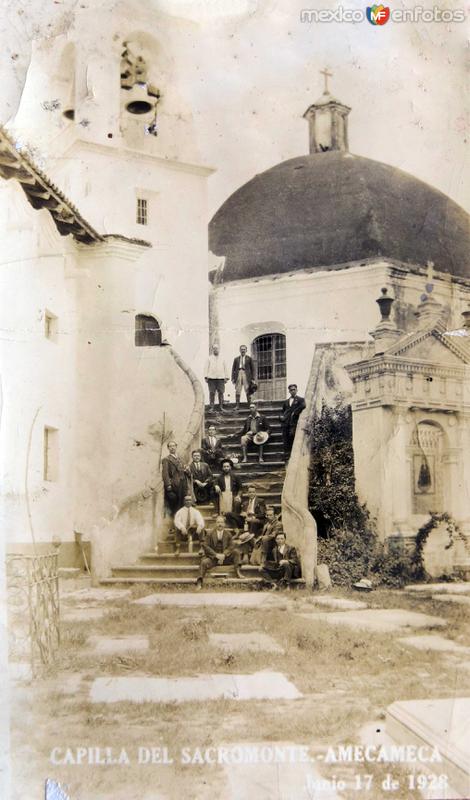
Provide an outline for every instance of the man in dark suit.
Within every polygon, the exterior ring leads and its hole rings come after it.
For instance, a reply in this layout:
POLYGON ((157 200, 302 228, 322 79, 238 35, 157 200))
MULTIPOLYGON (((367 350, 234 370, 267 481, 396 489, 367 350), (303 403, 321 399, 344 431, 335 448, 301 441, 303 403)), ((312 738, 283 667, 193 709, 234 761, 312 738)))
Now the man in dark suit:
POLYGON ((266 512, 265 523, 260 533, 255 539, 252 552, 250 558, 250 564, 258 566, 262 566, 266 560, 269 560, 271 550, 275 543, 275 537, 278 532, 282 532, 282 524, 276 514, 273 506, 266 506, 266 512))
POLYGON ((216 428, 213 424, 208 427, 207 436, 202 439, 201 446, 202 457, 212 470, 218 469, 221 461, 224 457, 224 453, 221 439, 217 437, 216 428))
POLYGON ((201 589, 203 585, 203 581, 206 573, 215 566, 234 564, 238 578, 244 577, 239 570, 240 556, 239 552, 234 544, 232 533, 225 526, 225 522, 224 517, 220 515, 216 519, 215 529, 207 534, 202 543, 202 547, 204 554, 201 560, 200 567, 199 576, 197 580, 197 588, 201 589))
POLYGON ((169 455, 162 459, 162 475, 164 486, 164 493, 167 506, 170 512, 173 514, 184 505, 184 498, 187 492, 188 478, 189 474, 183 463, 177 454, 177 445, 175 441, 170 441, 168 444, 169 455))
POLYGON ((232 366, 231 380, 235 387, 236 409, 239 409, 241 393, 245 391, 247 401, 248 403, 251 395, 250 386, 255 377, 254 372, 254 366, 252 358, 247 353, 247 347, 243 344, 240 348, 240 355, 235 357, 232 366))
POLYGON ((201 460, 201 453, 198 449, 192 452, 192 460, 189 466, 189 471, 193 489, 193 493, 197 504, 202 504, 210 502, 212 494, 213 482, 214 482, 212 472, 208 464, 201 460))
MULTIPOLYGON (((256 404, 253 402, 249 405, 250 413, 246 419, 241 434, 241 444, 243 455, 243 463, 247 463, 247 446, 252 443, 255 435, 260 432, 266 432, 269 436, 270 428, 267 418, 261 415, 257 410, 256 404)), ((263 445, 259 445, 259 462, 264 463, 263 454, 263 445)))
POLYGON ((222 460, 222 474, 215 479, 214 489, 216 496, 216 507, 219 514, 224 515, 228 525, 233 528, 240 527, 239 522, 241 506, 241 490, 242 486, 239 479, 232 471, 232 462, 228 459, 222 460))
POLYGON ((274 589, 284 585, 289 589, 292 580, 300 576, 300 562, 295 548, 287 544, 285 533, 280 531, 276 534, 275 543, 269 556, 269 560, 266 560, 261 571, 262 576, 267 583, 274 589))
POLYGON ((283 404, 280 418, 282 430, 285 459, 288 460, 290 456, 295 436, 297 426, 300 414, 306 408, 305 400, 297 394, 297 384, 290 384, 288 388, 289 393, 289 397, 283 404))
POLYGON ((242 505, 241 516, 247 520, 248 527, 248 531, 256 536, 261 535, 266 519, 266 505, 264 500, 256 495, 256 486, 249 485, 248 488, 248 498, 242 505))

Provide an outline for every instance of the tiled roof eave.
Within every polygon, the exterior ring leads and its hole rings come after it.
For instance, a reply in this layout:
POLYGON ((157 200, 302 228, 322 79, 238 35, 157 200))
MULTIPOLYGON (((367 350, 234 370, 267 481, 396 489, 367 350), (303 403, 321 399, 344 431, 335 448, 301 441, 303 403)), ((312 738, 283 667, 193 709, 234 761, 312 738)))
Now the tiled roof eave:
POLYGON ((26 152, 17 146, 9 134, 0 125, 0 176, 7 180, 13 179, 19 182, 30 204, 37 210, 44 208, 50 213, 58 231, 63 236, 72 235, 75 240, 81 243, 86 244, 103 241, 103 237, 84 219, 76 208, 71 202, 40 168, 35 165, 26 152))

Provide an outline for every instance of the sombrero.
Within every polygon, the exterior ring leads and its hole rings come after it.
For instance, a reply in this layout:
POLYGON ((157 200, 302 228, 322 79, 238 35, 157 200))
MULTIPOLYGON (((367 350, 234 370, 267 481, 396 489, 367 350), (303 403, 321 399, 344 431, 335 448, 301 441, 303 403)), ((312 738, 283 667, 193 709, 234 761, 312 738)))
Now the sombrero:
POLYGON ((257 445, 262 445, 266 443, 269 437, 269 435, 267 431, 259 431, 254 435, 253 439, 253 443, 257 445))
POLYGON ((355 583, 353 585, 354 588, 360 591, 371 591, 373 588, 372 583, 369 579, 363 578, 362 579, 355 583))
POLYGON ((242 533, 238 539, 239 544, 244 544, 250 541, 254 538, 254 534, 247 531, 242 533))

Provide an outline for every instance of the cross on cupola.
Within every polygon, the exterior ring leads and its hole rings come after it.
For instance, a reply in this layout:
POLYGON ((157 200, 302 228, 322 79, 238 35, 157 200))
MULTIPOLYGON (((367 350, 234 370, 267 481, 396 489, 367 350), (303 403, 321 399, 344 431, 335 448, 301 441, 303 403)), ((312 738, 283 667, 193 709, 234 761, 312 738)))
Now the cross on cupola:
POLYGON ((339 101, 329 93, 328 79, 334 77, 331 71, 326 67, 319 72, 324 77, 324 88, 323 95, 307 109, 303 116, 309 122, 309 150, 311 154, 332 151, 348 151, 348 139, 347 118, 351 109, 339 101))
POLYGON ((319 72, 324 76, 325 85, 323 94, 327 94, 329 93, 328 86, 328 79, 329 77, 333 77, 333 73, 330 72, 327 67, 319 72))

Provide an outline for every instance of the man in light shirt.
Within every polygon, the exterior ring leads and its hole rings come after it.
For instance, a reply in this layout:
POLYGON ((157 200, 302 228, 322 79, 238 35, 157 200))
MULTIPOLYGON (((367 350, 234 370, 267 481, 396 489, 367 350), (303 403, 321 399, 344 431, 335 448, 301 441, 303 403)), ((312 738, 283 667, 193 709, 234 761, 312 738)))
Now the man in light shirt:
POLYGON ((228 373, 226 364, 221 355, 218 344, 214 344, 210 355, 206 363, 205 372, 205 379, 208 385, 210 407, 209 411, 213 412, 216 392, 218 397, 220 413, 224 413, 224 399, 225 385, 228 380, 228 373))
POLYGON ((184 499, 184 505, 176 513, 174 519, 176 539, 175 542, 175 555, 179 555, 182 541, 188 541, 189 549, 191 552, 193 538, 197 537, 201 542, 203 537, 205 525, 204 520, 201 514, 197 509, 193 508, 193 503, 191 495, 186 495, 184 499))

